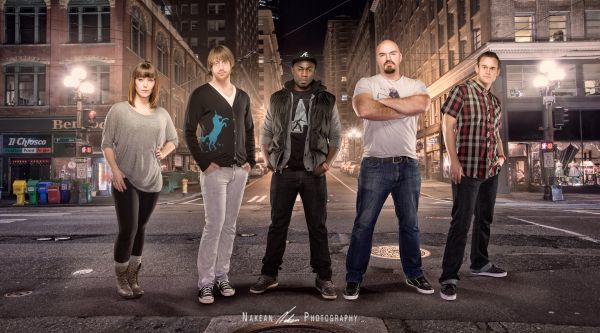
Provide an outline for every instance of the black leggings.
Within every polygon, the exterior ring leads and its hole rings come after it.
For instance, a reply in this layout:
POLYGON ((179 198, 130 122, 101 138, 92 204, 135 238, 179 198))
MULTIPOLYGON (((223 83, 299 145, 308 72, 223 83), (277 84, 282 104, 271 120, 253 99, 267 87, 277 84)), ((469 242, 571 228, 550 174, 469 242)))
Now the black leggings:
POLYGON ((114 248, 114 261, 122 263, 129 261, 130 255, 141 256, 143 248, 144 242, 145 227, 154 209, 159 197, 159 192, 144 192, 137 189, 126 179, 124 179, 126 187, 125 192, 120 192, 113 187, 112 191, 119 227, 119 231, 114 248))

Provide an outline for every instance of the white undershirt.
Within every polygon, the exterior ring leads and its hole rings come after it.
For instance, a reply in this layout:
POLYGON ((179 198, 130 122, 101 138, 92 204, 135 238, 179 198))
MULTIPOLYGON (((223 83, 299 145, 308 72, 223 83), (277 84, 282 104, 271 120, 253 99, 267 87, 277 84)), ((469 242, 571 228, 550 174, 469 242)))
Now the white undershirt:
POLYGON ((236 89, 235 85, 232 85, 233 89, 233 92, 231 96, 228 96, 213 84, 214 83, 209 82, 210 85, 217 90, 226 101, 233 107, 233 104, 235 99, 236 93, 236 89))

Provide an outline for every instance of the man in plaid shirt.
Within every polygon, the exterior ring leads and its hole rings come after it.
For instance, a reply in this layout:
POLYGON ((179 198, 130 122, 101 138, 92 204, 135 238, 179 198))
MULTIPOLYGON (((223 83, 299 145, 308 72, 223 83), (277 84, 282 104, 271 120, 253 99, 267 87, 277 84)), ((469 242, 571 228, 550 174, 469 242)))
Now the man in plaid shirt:
POLYGON ((507 272, 490 262, 487 249, 490 236, 490 226, 492 222, 500 169, 506 160, 499 131, 501 123, 501 109, 499 99, 490 92, 490 88, 500 73, 500 60, 494 52, 486 52, 479 56, 475 67, 476 77, 454 87, 450 92, 442 108, 443 118, 443 133, 447 150, 450 158, 450 169, 453 198, 452 219, 445 248, 442 265, 443 271, 439 280, 442 286, 440 294, 444 300, 455 300, 458 280, 458 272, 461 266, 471 221, 474 215, 471 250, 471 273, 477 275, 495 277, 506 277, 507 272))

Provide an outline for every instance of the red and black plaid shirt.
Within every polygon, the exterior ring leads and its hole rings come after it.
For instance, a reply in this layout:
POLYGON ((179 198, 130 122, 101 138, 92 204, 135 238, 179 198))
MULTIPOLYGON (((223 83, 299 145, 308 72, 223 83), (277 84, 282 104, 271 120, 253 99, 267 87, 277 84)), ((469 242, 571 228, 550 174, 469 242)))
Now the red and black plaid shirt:
POLYGON ((450 92, 440 112, 456 118, 457 122, 457 128, 456 145, 458 158, 462 166, 465 176, 475 178, 484 179, 497 175, 501 169, 495 165, 498 159, 497 144, 497 139, 501 125, 501 108, 499 99, 474 80, 467 80, 465 83, 455 86, 450 92))

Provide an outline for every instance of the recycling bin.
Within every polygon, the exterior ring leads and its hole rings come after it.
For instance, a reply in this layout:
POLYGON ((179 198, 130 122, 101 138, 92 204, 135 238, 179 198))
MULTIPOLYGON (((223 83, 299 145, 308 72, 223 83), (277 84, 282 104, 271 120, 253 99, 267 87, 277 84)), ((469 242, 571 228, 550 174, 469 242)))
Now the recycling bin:
POLYGON ((39 197, 39 204, 44 205, 48 203, 48 195, 47 197, 48 191, 48 187, 53 183, 49 182, 39 182, 37 186, 37 190, 39 197))
POLYGON ((17 196, 17 200, 15 204, 16 205, 24 205, 25 203, 26 184, 26 180, 15 180, 13 183, 13 193, 17 196))
POLYGON ((48 187, 47 197, 49 205, 50 204, 59 204, 60 202, 60 194, 59 185, 54 184, 50 184, 48 187))
POLYGON ((38 203, 37 186, 39 182, 38 180, 29 180, 27 183, 27 189, 26 191, 28 195, 29 201, 28 199, 29 204, 33 205, 37 205, 38 203))
POLYGON ((63 181, 60 185, 60 203, 63 204, 68 204, 70 201, 70 197, 71 183, 67 181, 63 181))

